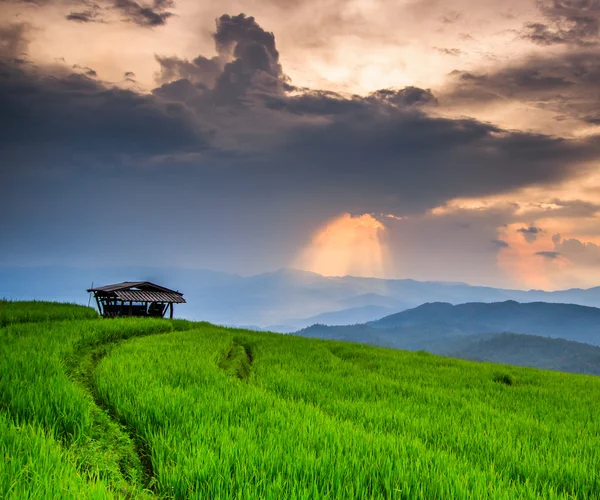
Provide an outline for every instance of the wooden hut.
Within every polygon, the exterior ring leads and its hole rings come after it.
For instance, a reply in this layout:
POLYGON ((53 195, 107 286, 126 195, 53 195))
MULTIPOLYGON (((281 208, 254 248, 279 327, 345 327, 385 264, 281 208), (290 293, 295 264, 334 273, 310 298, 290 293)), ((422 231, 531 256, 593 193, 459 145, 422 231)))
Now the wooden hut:
POLYGON ((186 303, 182 293, 148 282, 143 282, 126 282, 87 289, 87 291, 94 294, 99 312, 105 318, 133 316, 150 317, 164 317, 168 308, 170 311, 170 318, 173 318, 174 303, 186 303))

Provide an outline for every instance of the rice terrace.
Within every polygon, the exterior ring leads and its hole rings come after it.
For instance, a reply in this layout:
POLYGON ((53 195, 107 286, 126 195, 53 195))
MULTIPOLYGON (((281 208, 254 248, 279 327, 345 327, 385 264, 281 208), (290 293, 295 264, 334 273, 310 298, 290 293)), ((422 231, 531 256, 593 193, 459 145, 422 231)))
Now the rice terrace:
POLYGON ((594 499, 600 497, 600 422, 598 415, 600 379, 596 377, 458 360, 428 354, 215 326, 209 323, 149 318, 102 319, 89 307, 58 303, 0 302, 0 498, 234 498, 247 499, 494 498, 503 499, 558 498, 594 499))

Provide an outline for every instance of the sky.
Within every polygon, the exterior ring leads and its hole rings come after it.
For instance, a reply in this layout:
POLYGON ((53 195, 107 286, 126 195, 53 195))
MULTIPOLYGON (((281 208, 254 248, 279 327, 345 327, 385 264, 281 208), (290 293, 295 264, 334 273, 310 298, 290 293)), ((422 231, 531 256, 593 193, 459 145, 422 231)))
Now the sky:
POLYGON ((214 2, 191 0, 0 0, 0 266, 150 266, 216 270, 249 275, 291 266, 324 274, 466 282, 481 285, 545 290, 600 286, 600 0, 454 0, 248 0, 214 2))

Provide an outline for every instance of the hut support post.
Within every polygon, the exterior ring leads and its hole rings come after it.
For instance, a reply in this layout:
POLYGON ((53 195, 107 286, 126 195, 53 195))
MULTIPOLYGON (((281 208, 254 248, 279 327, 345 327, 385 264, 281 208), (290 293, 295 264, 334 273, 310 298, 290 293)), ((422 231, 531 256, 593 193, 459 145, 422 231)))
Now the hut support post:
POLYGON ((95 294, 94 294, 98 309, 99 312, 101 316, 104 316, 104 312, 102 306, 101 308, 101 303, 99 297, 95 294))
POLYGON ((170 303, 170 319, 173 319, 174 304, 172 303, 170 303))

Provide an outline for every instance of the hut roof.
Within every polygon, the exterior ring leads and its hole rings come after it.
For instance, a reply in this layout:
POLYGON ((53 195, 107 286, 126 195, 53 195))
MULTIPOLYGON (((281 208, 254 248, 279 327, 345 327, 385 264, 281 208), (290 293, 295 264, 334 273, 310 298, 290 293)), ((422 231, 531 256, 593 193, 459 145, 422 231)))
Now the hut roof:
POLYGON ((144 302, 181 303, 186 303, 182 293, 155 284, 147 281, 140 281, 136 282, 126 282, 87 289, 88 292, 93 292, 100 296, 109 296, 123 301, 144 302))

